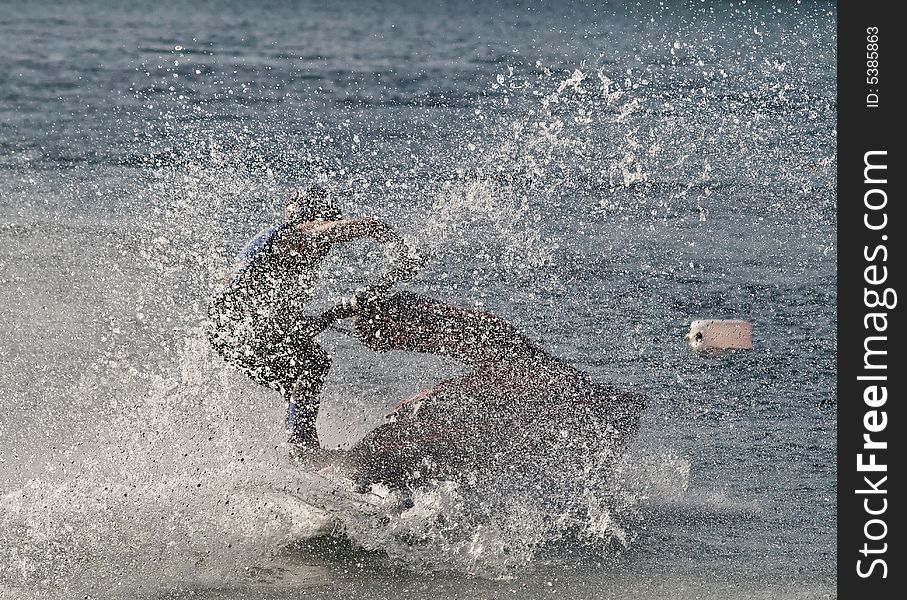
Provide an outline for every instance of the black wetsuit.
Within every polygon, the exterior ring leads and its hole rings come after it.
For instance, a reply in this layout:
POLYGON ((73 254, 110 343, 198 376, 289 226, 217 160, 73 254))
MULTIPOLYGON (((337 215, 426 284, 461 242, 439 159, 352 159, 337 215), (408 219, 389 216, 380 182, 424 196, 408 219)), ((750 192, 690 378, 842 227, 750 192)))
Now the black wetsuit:
POLYGON ((287 423, 292 441, 310 444, 317 443, 314 424, 319 402, 319 394, 330 366, 328 354, 313 338, 323 329, 316 318, 304 314, 304 305, 309 299, 314 267, 310 258, 292 251, 276 251, 275 245, 282 237, 291 233, 288 224, 282 224, 263 231, 251 241, 240 257, 244 261, 225 287, 210 303, 208 313, 208 336, 213 346, 228 362, 244 371, 255 381, 280 391, 288 403, 287 423))

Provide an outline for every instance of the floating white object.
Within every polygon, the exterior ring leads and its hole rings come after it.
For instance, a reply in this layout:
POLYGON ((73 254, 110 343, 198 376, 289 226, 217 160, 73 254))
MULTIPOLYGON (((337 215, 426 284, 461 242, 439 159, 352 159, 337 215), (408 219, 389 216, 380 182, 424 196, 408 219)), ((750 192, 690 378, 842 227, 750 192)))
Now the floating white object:
POLYGON ((696 320, 691 323, 690 332, 684 337, 693 350, 699 352, 718 352, 728 350, 747 350, 752 349, 752 323, 740 320, 696 320))

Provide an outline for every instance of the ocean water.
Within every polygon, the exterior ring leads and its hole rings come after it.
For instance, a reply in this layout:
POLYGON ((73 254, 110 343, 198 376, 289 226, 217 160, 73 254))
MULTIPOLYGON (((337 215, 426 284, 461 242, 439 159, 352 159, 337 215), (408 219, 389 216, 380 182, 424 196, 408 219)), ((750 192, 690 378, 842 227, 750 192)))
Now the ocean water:
MULTIPOLYGON (((835 4, 753 1, 600 3, 224 2, 0 3, 0 552, 0 598, 824 598, 835 596, 835 227, 835 4), (246 239, 277 217, 290 190, 318 181, 337 194, 346 213, 385 219, 428 256, 426 266, 405 288, 459 305, 480 307, 507 318, 556 355, 612 387, 642 392, 649 398, 639 434, 613 465, 585 455, 582 471, 550 469, 552 487, 527 491, 502 482, 477 498, 444 481, 424 487, 405 513, 355 506, 287 458, 281 398, 227 367, 208 347, 199 327, 205 304, 246 239), (682 341, 692 319, 741 318, 754 323, 754 350, 725 356, 695 356, 682 341)), ((456 364, 434 357, 372 353, 331 331, 322 340, 334 359, 318 424, 325 445, 346 447, 379 423, 384 407, 459 370, 456 364)), ((382 253, 362 243, 336 252, 328 262, 312 311, 375 277, 382 253)))

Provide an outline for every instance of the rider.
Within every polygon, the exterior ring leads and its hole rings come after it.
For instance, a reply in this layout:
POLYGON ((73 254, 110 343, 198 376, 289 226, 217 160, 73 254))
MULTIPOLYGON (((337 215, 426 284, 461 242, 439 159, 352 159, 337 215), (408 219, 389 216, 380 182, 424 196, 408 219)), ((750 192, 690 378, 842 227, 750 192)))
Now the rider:
POLYGON ((388 272, 376 287, 383 288, 412 274, 416 256, 389 226, 375 219, 344 219, 324 188, 312 185, 303 196, 295 191, 284 211, 284 221, 262 231, 247 244, 224 289, 212 299, 208 312, 208 336, 213 346, 228 362, 242 370, 257 382, 280 391, 287 403, 287 426, 290 442, 305 447, 318 447, 315 425, 320 393, 330 366, 330 357, 314 338, 337 319, 349 315, 354 308, 341 304, 317 316, 306 315, 304 308, 311 295, 318 267, 334 244, 369 237, 395 250, 399 261, 398 266, 388 272))

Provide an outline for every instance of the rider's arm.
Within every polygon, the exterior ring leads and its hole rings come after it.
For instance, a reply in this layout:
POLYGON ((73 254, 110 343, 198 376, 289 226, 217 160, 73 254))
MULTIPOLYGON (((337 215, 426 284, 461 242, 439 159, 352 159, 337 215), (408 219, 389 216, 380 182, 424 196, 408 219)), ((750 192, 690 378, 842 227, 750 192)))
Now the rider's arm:
POLYGON ((359 290, 350 298, 326 311, 318 318, 316 327, 320 331, 331 325, 334 321, 355 315, 358 303, 385 294, 393 284, 408 279, 424 262, 424 258, 405 243, 402 237, 389 226, 375 219, 347 219, 335 221, 301 223, 300 229, 315 237, 319 244, 324 243, 328 245, 339 242, 345 242, 364 237, 370 237, 394 251, 397 255, 391 269, 370 287, 359 290))
POLYGON ((317 236, 319 242, 330 244, 346 242, 363 237, 370 237, 383 244, 388 244, 392 243, 403 244, 403 239, 389 226, 382 222, 375 219, 343 219, 343 220, 319 222, 315 221, 299 224, 300 229, 317 236))
POLYGON ((386 224, 375 219, 347 219, 335 221, 301 223, 300 228, 315 236, 319 244, 323 243, 329 245, 340 242, 345 242, 364 237, 369 237, 382 244, 394 253, 392 268, 381 279, 375 287, 380 289, 389 288, 393 283, 408 278, 423 262, 422 257, 405 243, 404 239, 386 224))

